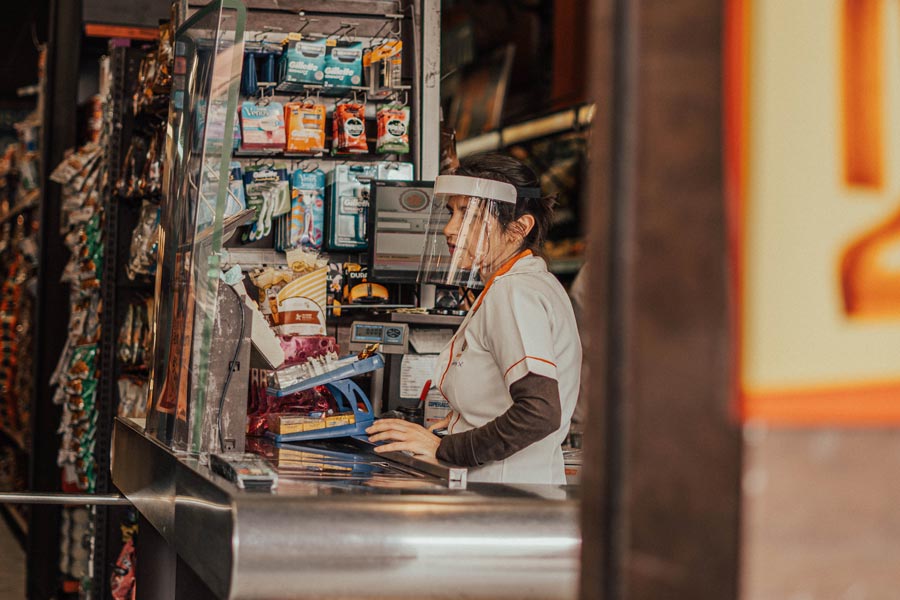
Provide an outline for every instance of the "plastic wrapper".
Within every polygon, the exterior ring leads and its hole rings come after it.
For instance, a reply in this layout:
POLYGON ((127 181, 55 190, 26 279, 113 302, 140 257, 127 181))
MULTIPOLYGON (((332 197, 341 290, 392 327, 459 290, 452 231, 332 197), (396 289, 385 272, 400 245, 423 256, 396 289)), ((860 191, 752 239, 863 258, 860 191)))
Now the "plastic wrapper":
POLYGON ((303 90, 305 85, 323 85, 325 75, 326 39, 317 40, 305 39, 298 33, 290 33, 283 44, 283 53, 279 62, 279 91, 298 92, 303 90))
POLYGON ((277 102, 261 103, 251 102, 244 102, 241 107, 241 125, 242 147, 248 149, 264 149, 268 148, 283 149, 286 143, 286 135, 284 117, 284 108, 282 104, 277 102))
POLYGON ((110 593, 113 600, 134 600, 136 596, 135 573, 135 549, 133 539, 129 538, 123 545, 121 549, 111 576, 111 580, 110 593))
POLYGON ((138 222, 132 234, 128 263, 126 265, 126 275, 133 281, 139 277, 151 277, 155 276, 157 260, 160 207, 146 200, 142 204, 138 222))
POLYGON ((377 141, 376 152, 380 154, 406 154, 410 152, 409 136, 408 132, 410 112, 409 107, 398 105, 388 105, 378 110, 377 117, 378 137, 377 141))
POLYGON ((337 105, 333 117, 333 153, 338 154, 364 154, 368 152, 365 123, 365 105, 358 103, 352 102, 337 105))
POLYGON ((280 344, 285 354, 285 361, 284 366, 289 366, 304 363, 315 357, 319 357, 331 354, 336 355, 339 353, 339 347, 335 338, 330 336, 279 336, 280 344))
POLYGON ((294 152, 312 154, 317 154, 325 151, 325 137, 326 109, 323 104, 312 101, 285 104, 286 148, 287 152, 294 152))
POLYGON ((290 210, 290 189, 286 168, 273 166, 249 167, 244 173, 244 179, 247 208, 255 210, 255 219, 245 236, 245 241, 255 241, 271 234, 273 218, 279 214, 287 214, 290 210))
POLYGON ((251 371, 251 395, 248 412, 247 434, 252 435, 263 435, 268 429, 268 415, 287 413, 308 415, 317 413, 322 414, 336 411, 336 403, 331 393, 324 387, 308 390, 280 398, 269 395, 267 391, 268 385, 269 371, 255 369, 251 371))
POLYGON ((402 69, 402 53, 403 45, 401 40, 390 39, 366 51, 363 58, 363 66, 366 78, 370 98, 377 99, 388 97, 397 88, 401 85, 402 69))
POLYGON ((127 376, 119 379, 117 383, 119 398, 119 402, 117 414, 121 417, 134 418, 146 418, 148 396, 149 392, 148 381, 144 378, 140 378, 131 376, 127 376))
POLYGON ((323 239, 325 208, 325 175, 319 168, 311 171, 298 170, 294 172, 292 178, 290 228, 289 247, 308 247, 316 249, 322 249, 323 239))
POLYGON ((362 43, 357 41, 328 39, 326 43, 326 51, 323 84, 325 88, 334 91, 342 92, 361 85, 362 81, 363 58, 362 43))
POLYGON ((95 161, 99 159, 102 150, 100 146, 96 144, 87 144, 77 151, 71 154, 58 165, 53 171, 50 176, 51 181, 65 185, 72 181, 81 172, 91 167, 95 161))

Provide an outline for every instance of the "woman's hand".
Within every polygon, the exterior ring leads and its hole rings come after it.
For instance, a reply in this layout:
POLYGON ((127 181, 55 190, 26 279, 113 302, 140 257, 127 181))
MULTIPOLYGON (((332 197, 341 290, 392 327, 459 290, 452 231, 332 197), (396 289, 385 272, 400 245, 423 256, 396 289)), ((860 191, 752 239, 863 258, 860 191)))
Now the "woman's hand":
POLYGON ((408 451, 418 455, 422 455, 434 458, 440 442, 440 438, 419 425, 398 419, 379 419, 365 431, 369 436, 369 441, 374 443, 389 440, 393 442, 375 447, 375 451, 381 453, 385 452, 408 451))

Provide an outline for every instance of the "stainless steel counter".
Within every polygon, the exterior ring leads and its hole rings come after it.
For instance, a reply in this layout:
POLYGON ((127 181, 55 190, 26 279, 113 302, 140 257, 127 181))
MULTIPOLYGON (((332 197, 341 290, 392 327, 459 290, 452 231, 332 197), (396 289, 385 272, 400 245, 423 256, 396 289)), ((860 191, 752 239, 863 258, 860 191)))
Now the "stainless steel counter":
POLYGON ((449 489, 445 481, 390 462, 364 449, 338 444, 288 449, 258 441, 251 449, 267 457, 279 473, 279 485, 275 493, 246 492, 214 474, 195 458, 179 456, 143 433, 142 423, 117 419, 114 432, 113 481, 157 532, 216 597, 253 599, 312 598, 481 598, 552 599, 575 598, 577 590, 580 540, 577 503, 571 488, 552 486, 512 486, 470 483, 465 490, 449 489))

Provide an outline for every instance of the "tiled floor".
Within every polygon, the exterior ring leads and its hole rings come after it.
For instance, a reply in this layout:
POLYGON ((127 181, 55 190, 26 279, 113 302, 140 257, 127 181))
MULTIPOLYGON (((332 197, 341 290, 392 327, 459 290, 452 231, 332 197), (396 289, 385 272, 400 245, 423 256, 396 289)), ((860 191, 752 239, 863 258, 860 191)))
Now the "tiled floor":
POLYGON ((900 600, 900 430, 877 429, 813 430, 770 429, 751 426, 746 429, 743 522, 743 600, 900 600))
POLYGON ((4 520, 0 517, 0 600, 21 600, 25 598, 25 557, 20 545, 8 528, 4 520))

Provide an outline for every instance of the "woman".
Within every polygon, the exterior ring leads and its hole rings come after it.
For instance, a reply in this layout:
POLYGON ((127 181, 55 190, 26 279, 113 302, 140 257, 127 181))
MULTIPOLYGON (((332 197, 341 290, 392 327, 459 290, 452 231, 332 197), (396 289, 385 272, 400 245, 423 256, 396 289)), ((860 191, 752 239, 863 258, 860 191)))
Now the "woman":
POLYGON ((454 175, 437 177, 430 230, 437 233, 426 247, 419 279, 424 281, 484 288, 453 338, 439 356, 433 382, 452 407, 451 415, 429 429, 397 419, 379 419, 367 431, 372 442, 391 441, 376 448, 377 452, 404 451, 437 458, 451 464, 470 467, 469 480, 511 483, 565 483, 561 444, 566 435, 578 393, 582 352, 571 304, 565 292, 539 255, 551 222, 553 199, 541 196, 538 179, 530 169, 514 159, 498 155, 482 155, 463 160, 454 175), (432 432, 445 426, 449 433, 441 439, 432 432), (446 222, 441 231, 435 224, 437 217, 446 222))

